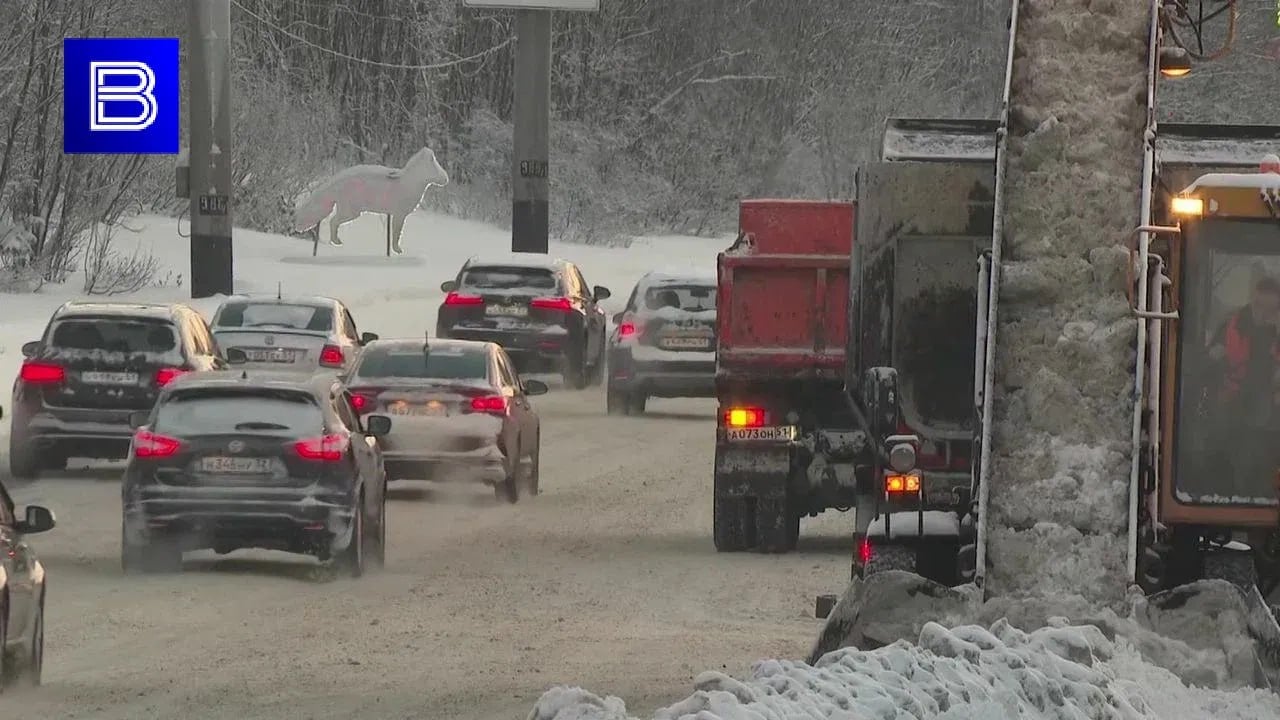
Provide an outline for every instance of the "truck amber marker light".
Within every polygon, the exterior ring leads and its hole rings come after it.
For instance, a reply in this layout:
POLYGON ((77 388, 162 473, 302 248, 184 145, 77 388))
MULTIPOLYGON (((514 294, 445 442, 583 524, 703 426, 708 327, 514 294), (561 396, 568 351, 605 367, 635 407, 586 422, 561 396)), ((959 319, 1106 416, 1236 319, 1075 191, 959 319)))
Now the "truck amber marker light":
POLYGON ((908 475, 899 475, 895 474, 886 476, 885 486, 886 492, 893 493, 914 493, 920 491, 920 477, 914 474, 908 475))
POLYGON ((748 427, 760 427, 764 425, 764 410, 757 408, 733 408, 725 412, 725 422, 728 426, 737 428, 748 427))

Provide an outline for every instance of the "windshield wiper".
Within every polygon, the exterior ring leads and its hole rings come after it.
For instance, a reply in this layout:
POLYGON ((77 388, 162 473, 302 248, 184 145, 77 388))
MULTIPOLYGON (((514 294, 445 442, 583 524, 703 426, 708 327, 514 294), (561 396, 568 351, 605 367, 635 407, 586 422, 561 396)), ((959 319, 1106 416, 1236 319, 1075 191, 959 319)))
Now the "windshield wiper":
POLYGON ((290 426, 264 421, 250 421, 239 423, 233 427, 236 430, 288 430, 290 426))

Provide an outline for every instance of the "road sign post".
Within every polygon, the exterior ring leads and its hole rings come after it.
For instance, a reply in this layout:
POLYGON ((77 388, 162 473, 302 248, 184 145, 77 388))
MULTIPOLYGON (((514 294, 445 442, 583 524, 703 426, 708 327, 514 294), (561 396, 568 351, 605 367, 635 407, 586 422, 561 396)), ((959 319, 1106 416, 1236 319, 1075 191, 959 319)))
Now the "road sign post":
POLYGON ((549 244, 549 165, 551 65, 552 51, 552 13, 557 10, 574 11, 599 11, 599 0, 462 0, 467 8, 515 10, 516 54, 514 63, 515 79, 513 110, 512 185, 512 252, 547 253, 549 244))
POLYGON ((233 276, 231 186, 232 140, 231 135, 230 0, 188 0, 189 30, 188 48, 190 148, 189 191, 191 231, 190 240, 190 296, 194 299, 233 293, 233 276))

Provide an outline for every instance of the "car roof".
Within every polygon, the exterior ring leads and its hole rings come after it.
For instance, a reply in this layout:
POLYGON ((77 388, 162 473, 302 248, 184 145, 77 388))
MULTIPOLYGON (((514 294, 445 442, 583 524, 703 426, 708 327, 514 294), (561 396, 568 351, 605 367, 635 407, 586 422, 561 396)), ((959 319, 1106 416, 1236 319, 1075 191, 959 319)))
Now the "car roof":
POLYGON ((483 341, 436 338, 417 338, 405 337, 403 338, 382 338, 373 341, 364 347, 365 352, 371 349, 409 349, 417 351, 421 349, 425 339, 430 349, 442 349, 471 350, 479 352, 487 352, 491 346, 496 347, 495 343, 483 341))
POLYGON ((111 317, 173 320, 179 304, 112 302, 96 302, 68 301, 61 306, 54 312, 54 317, 58 319, 81 317, 111 317))
POLYGON ((332 297, 316 295, 297 295, 285 296, 246 294, 239 294, 226 297, 221 306, 233 303, 299 305, 317 307, 337 308, 342 302, 332 297))
POLYGON ((673 271, 651 271, 642 276, 637 284, 646 289, 664 285, 704 285, 713 287, 717 285, 717 278, 715 272, 706 272, 693 270, 683 272, 673 271))
POLYGON ((212 389, 228 388, 284 389, 306 392, 322 397, 327 397, 331 388, 338 382, 336 375, 328 372, 319 372, 311 374, 273 370, 249 370, 231 366, 229 370, 192 372, 179 375, 165 387, 166 394, 174 390, 208 388, 212 389))
POLYGON ((477 255, 470 257, 465 264, 465 268, 490 266, 531 268, 557 270, 568 264, 568 261, 542 253, 513 252, 504 254, 500 253, 477 255))

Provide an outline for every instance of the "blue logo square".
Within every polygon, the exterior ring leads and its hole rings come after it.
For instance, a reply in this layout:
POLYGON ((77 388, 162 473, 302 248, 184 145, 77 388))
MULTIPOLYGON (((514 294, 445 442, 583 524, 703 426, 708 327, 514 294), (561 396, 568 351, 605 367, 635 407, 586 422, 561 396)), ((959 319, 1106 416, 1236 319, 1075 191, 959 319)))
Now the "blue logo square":
POLYGON ((64 38, 64 154, 178 154, 180 147, 180 44, 178 38, 64 38))

